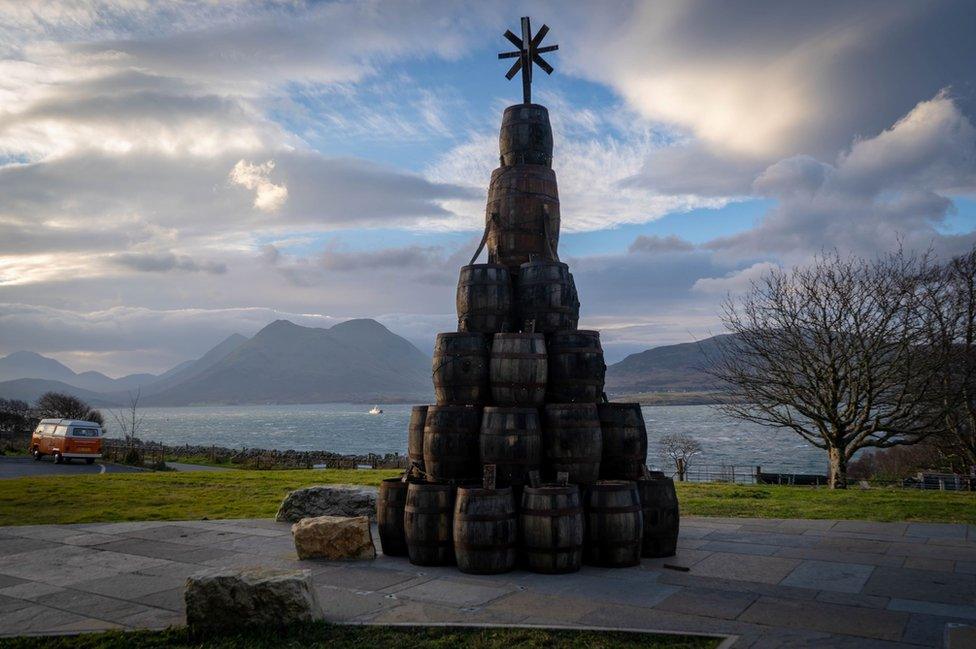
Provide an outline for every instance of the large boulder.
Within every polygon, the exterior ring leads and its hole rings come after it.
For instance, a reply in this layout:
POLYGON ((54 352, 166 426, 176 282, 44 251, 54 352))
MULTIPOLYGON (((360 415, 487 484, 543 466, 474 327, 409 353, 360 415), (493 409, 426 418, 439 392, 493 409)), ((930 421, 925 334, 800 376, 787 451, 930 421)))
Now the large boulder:
POLYGON ((275 518, 280 522, 296 522, 304 518, 323 516, 341 516, 345 517, 366 516, 373 520, 375 515, 377 488, 373 487, 353 485, 315 485, 290 492, 282 502, 275 518))
POLYGON ((370 520, 367 516, 351 517, 322 516, 311 518, 304 518, 292 526, 292 532, 296 549, 299 559, 322 558, 332 560, 358 560, 375 559, 376 552, 371 533, 370 520))
POLYGON ((245 626, 282 628, 295 623, 307 622, 321 617, 321 609, 312 586, 311 570, 274 570, 254 568, 242 570, 217 569, 191 576, 186 581, 185 598, 187 623, 191 631, 209 633, 235 630, 245 626))

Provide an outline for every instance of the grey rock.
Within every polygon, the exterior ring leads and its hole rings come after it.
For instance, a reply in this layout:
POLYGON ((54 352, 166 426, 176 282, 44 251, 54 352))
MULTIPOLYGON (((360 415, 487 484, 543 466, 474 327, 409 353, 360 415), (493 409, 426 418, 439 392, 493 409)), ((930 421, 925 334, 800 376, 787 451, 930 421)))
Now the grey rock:
POLYGON ((295 623, 307 622, 321 617, 321 609, 314 590, 310 570, 274 570, 254 568, 242 570, 217 569, 191 576, 186 581, 185 599, 187 624, 193 632, 214 632, 234 630, 246 626, 282 628, 295 623))
POLYGON ((338 516, 347 517, 368 516, 371 520, 375 520, 375 511, 378 488, 355 485, 315 485, 290 492, 282 502, 276 515, 276 521, 296 523, 303 518, 310 518, 322 516, 338 516))

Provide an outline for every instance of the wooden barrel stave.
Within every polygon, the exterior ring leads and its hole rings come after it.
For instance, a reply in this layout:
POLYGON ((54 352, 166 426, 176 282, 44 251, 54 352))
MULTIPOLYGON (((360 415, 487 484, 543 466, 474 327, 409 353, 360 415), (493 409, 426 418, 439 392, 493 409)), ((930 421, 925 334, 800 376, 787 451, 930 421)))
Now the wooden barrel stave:
POLYGON ((404 510, 409 483, 404 481, 400 478, 388 478, 381 481, 377 498, 376 511, 377 526, 383 553, 389 556, 408 556, 404 524, 404 510))
POLYGON ((417 565, 452 565, 454 561, 453 536, 453 517, 456 486, 425 483, 409 483, 404 511, 404 524, 406 540, 410 562, 417 565))
POLYGON ((496 484, 500 487, 515 487, 516 497, 520 496, 521 486, 527 483, 529 471, 540 469, 542 458, 542 437, 540 417, 537 408, 515 407, 486 407, 483 412, 479 444, 480 451, 479 455, 482 465, 491 464, 496 465, 496 484))
POLYGON ((462 572, 473 574, 497 574, 510 571, 515 567, 517 553, 518 521, 511 488, 487 489, 476 487, 458 487, 453 526, 454 548, 457 565, 462 572))
POLYGON ((459 332, 475 332, 489 334, 511 331, 514 324, 512 312, 512 288, 510 275, 505 266, 494 264, 473 264, 461 268, 456 297, 459 332))
POLYGON ((520 265, 534 258, 553 259, 557 255, 560 224, 558 191, 555 173, 545 165, 520 165, 498 168, 491 173, 486 210, 486 222, 488 226, 487 244, 490 262, 506 266, 513 275, 518 273, 520 265))
POLYGON ((438 405, 429 407, 425 423, 424 442, 424 463, 428 481, 435 482, 443 481, 457 483, 480 479, 479 448, 479 435, 481 419, 481 408, 473 406, 438 405))
POLYGON ((575 485, 545 485, 538 487, 524 487, 519 520, 522 534, 522 552, 524 566, 530 571, 549 574, 559 574, 579 571, 582 562, 584 534, 583 530, 584 520, 579 488, 575 485))
POLYGON ((599 478, 602 449, 602 436, 596 404, 547 404, 543 410, 544 469, 548 478, 555 479, 558 472, 569 472, 569 482, 585 485, 596 482, 599 478))
POLYGON ((646 428, 640 404, 636 403, 600 403, 598 407, 603 439, 603 446, 600 472, 601 478, 613 480, 637 480, 644 474, 648 444, 646 428))
POLYGON ((586 522, 586 534, 584 560, 588 564, 606 567, 628 567, 638 565, 641 557, 643 532, 643 515, 636 483, 629 481, 615 481, 599 481, 587 488, 585 498, 586 522))
POLYGON ((408 458, 411 463, 423 466, 423 444, 424 428, 429 405, 417 405, 412 407, 408 428, 408 458))
POLYGON ((673 481, 661 472, 653 471, 636 483, 641 500, 644 517, 644 528, 642 550, 642 557, 666 557, 675 555, 679 529, 680 518, 679 505, 673 481))
POLYGON ((496 334, 493 338, 490 362, 490 381, 492 398, 497 405, 526 406, 536 406, 544 403, 548 368, 545 347, 545 339, 543 334, 496 334))
POLYGON ((499 137, 500 165, 506 166, 525 164, 551 166, 553 146, 553 138, 547 108, 537 104, 518 104, 506 108, 503 114, 499 137))
POLYGON ((437 334, 432 365, 432 372, 435 396, 438 405, 481 405, 490 401, 491 395, 489 384, 488 339, 484 334, 472 332, 450 332, 437 334))
POLYGON ((597 403, 601 401, 604 390, 606 366, 598 331, 577 330, 552 332, 547 338, 548 368, 547 401, 554 403, 597 403))
POLYGON ((559 331, 575 331, 578 325, 580 304, 574 280, 565 263, 540 259, 521 264, 516 284, 516 305, 521 329, 549 334, 559 331))

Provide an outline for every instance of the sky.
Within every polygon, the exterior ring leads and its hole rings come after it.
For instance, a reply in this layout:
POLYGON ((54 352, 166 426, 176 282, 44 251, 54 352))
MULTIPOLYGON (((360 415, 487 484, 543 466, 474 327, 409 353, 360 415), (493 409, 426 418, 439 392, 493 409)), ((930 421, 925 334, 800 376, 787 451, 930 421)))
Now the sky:
POLYGON ((636 351, 722 333, 719 304, 771 269, 805 263, 826 248, 870 257, 901 245, 946 257, 968 250, 976 241, 976 38, 976 4, 968 1, 866 0, 511 2, 470 3, 414 0, 367 2, 107 0, 103 2, 0 0, 0 355, 24 349, 55 357, 78 371, 159 372, 199 355, 233 332, 250 336, 276 318, 322 327, 356 317, 373 317, 428 352, 436 332, 454 330, 457 271, 473 254, 483 228, 487 180, 498 163, 497 134, 503 108, 521 100, 521 83, 504 79, 505 29, 517 30, 520 15, 550 26, 552 77, 535 72, 532 98, 550 108, 562 215, 561 257, 571 265, 581 295, 581 327, 600 329, 609 362, 636 351))

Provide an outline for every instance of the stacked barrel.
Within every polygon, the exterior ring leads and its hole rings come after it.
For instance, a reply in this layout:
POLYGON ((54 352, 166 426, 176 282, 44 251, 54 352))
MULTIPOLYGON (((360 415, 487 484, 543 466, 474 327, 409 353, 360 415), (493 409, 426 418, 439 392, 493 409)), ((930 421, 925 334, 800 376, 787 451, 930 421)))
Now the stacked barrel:
POLYGON ((500 135, 500 166, 491 174, 483 242, 469 264, 461 268, 457 291, 458 331, 437 334, 432 372, 436 404, 413 407, 408 432, 408 453, 414 469, 408 477, 383 481, 377 508, 381 540, 385 554, 406 555, 418 565, 456 565, 464 572, 485 574, 509 571, 518 564, 536 572, 557 573, 577 571, 582 563, 611 567, 636 566, 642 556, 672 556, 678 531, 677 501, 672 480, 646 469, 647 433, 639 404, 607 402, 603 390, 606 367, 598 331, 577 330, 580 303, 573 276, 558 256, 560 213, 556 176, 551 167, 553 139, 546 107, 522 103, 505 109, 500 135), (474 263, 486 244, 489 263, 474 263))

